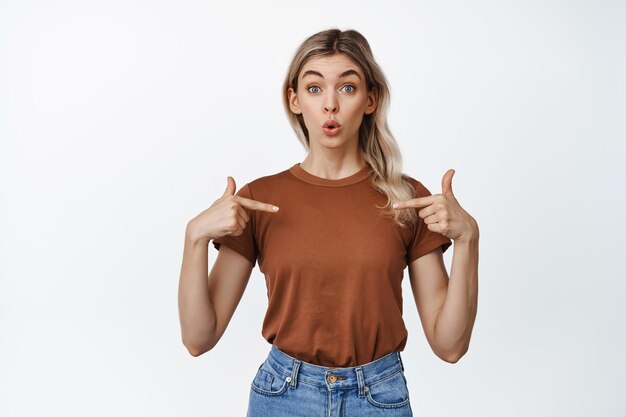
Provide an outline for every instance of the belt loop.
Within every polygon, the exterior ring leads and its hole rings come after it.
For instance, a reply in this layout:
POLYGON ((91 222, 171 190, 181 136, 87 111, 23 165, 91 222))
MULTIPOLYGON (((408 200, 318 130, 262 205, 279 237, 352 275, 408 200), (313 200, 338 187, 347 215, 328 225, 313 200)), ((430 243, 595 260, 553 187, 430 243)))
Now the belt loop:
POLYGON ((398 351, 397 353, 398 359, 400 363, 402 370, 403 372, 405 369, 402 361, 400 352, 398 351))
POLYGON ((362 398, 365 397, 365 389, 364 391, 365 384, 362 369, 360 366, 355 368, 356 374, 357 374, 358 386, 358 397, 362 398))
POLYGON ((297 388, 297 378, 299 369, 301 362, 300 360, 294 358, 293 364, 293 368, 291 378, 292 378, 290 384, 293 389, 297 388))

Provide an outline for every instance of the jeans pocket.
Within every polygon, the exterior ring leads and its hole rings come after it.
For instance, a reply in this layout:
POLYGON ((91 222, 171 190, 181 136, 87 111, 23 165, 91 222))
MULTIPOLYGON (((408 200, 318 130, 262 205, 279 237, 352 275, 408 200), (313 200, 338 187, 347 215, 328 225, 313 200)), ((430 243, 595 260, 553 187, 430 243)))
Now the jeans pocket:
POLYGON ((292 378, 283 375, 275 370, 265 361, 260 365, 254 378, 251 384, 251 389, 257 393, 268 396, 278 396, 285 393, 292 378))
POLYGON ((366 397, 368 402, 374 406, 380 408, 396 408, 408 406, 410 401, 406 378, 401 370, 382 380, 367 386, 367 393, 366 397))

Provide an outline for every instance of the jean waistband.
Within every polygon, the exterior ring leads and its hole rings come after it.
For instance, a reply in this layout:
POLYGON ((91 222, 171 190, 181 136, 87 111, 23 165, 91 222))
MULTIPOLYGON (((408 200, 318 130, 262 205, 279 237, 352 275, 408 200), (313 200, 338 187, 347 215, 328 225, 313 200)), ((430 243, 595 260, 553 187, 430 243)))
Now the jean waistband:
POLYGON ((359 388, 359 395, 363 395, 366 386, 389 377, 404 369, 401 356, 399 351, 393 352, 371 362, 353 367, 326 367, 298 360, 272 345, 266 361, 275 371, 283 375, 294 389, 299 381, 318 386, 324 386, 330 389, 338 389, 359 388))

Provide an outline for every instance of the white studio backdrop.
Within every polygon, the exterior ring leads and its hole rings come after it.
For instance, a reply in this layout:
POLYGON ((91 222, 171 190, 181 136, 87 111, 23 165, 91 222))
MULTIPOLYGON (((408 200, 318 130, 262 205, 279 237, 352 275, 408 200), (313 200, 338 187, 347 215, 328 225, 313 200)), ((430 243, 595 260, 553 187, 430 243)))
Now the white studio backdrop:
MULTIPOLYGON (((392 97, 389 124, 403 152, 405 172, 423 182, 433 194, 440 192, 444 171, 454 167, 453 191, 461 204, 480 225, 479 304, 470 350, 456 365, 443 362, 428 348, 405 272, 405 319, 410 335, 403 356, 415 416, 625 416, 623 380, 626 375, 625 277, 625 257, 626 53, 626 4, 618 1, 394 1, 298 2, 118 1, 0 1, 0 415, 4 417, 49 416, 244 416, 252 377, 271 347, 260 335, 267 302, 264 278, 256 267, 241 302, 221 342, 210 352, 193 358, 181 343, 177 299, 185 224, 223 194, 230 174, 240 187, 258 177, 279 172, 304 159, 304 151, 287 122, 280 99, 281 83, 293 52, 306 37, 326 28, 357 29, 367 38, 390 83, 392 97)), ((454 248, 443 255, 449 270, 454 248)), ((210 265, 218 254, 211 244, 210 265)))

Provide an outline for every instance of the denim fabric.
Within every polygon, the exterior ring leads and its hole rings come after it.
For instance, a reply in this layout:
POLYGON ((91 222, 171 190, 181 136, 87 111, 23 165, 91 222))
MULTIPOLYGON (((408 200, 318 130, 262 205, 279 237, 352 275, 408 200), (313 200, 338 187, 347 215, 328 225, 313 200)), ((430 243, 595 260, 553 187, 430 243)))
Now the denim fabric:
POLYGON ((370 363, 352 367, 325 367, 298 360, 294 358, 272 345, 268 356, 259 367, 251 385, 247 417, 369 417, 379 416, 412 417, 408 388, 400 352, 392 352, 370 363))

